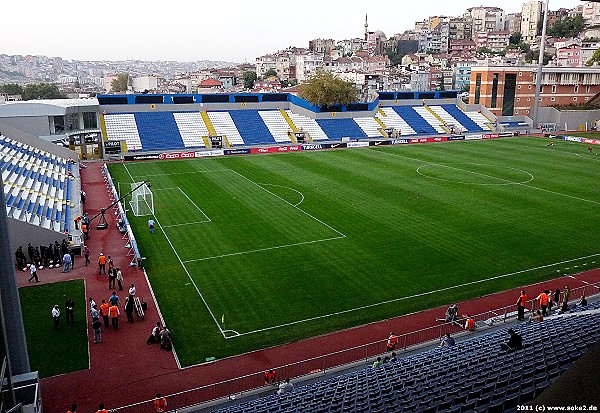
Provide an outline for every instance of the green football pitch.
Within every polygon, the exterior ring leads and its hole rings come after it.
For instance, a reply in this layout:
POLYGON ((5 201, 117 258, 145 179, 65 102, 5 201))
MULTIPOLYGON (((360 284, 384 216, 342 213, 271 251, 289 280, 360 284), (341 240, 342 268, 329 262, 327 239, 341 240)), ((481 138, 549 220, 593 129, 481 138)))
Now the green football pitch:
POLYGON ((110 172, 122 191, 132 183, 148 179, 152 185, 156 234, 150 234, 147 227, 148 216, 130 218, 152 287, 167 325, 171 329, 180 363, 186 366, 204 361, 208 357, 225 357, 396 316, 600 266, 600 158, 587 153, 587 145, 558 141, 552 147, 542 138, 513 138, 492 140, 377 147, 361 149, 171 161, 110 164, 110 172))

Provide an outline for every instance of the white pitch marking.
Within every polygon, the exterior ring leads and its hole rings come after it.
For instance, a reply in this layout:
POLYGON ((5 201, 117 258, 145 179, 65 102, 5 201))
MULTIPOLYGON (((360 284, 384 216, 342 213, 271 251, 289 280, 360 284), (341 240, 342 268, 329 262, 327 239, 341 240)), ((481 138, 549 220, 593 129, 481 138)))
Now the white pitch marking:
POLYGON ((579 260, 597 256, 600 256, 600 253, 582 257, 576 258, 559 262, 536 267, 505 274, 485 279, 473 281, 453 286, 443 288, 427 292, 420 293, 409 296, 396 298, 378 303, 363 306, 355 308, 332 313, 301 320, 264 328, 244 333, 240 333, 239 336, 243 336, 262 332, 316 320, 353 312, 378 306, 392 303, 416 298, 464 287, 471 285, 479 284, 494 280, 508 277, 558 265, 579 260))
POLYGON ((296 204, 292 205, 295 207, 296 207, 301 204, 304 200, 304 196, 303 193, 295 189, 285 186, 273 184, 270 184, 262 183, 258 185, 265 186, 270 186, 281 187, 287 189, 288 189, 297 193, 301 196, 301 200, 296 204))
POLYGON ((311 244, 315 243, 324 242, 345 238, 345 236, 336 237, 302 242, 271 247, 267 247, 253 250, 244 251, 232 253, 220 255, 187 260, 182 262, 186 263, 202 261, 207 260, 227 257, 247 254, 272 250, 292 247, 295 246, 311 244))
POLYGON ((339 235, 345 239, 346 235, 327 224, 321 220, 315 217, 309 213, 294 205, 293 204, 261 186, 257 183, 236 171, 230 168, 229 170, 251 183, 256 186, 257 186, 270 194, 296 209, 301 212, 335 232, 339 234, 339 235))
MULTIPOLYGON (((187 268, 181 259, 170 239, 165 232, 155 214, 153 212, 153 216, 157 226, 162 229, 161 233, 162 232, 177 258, 188 277, 191 283, 194 287, 204 304, 213 320, 217 326, 221 334, 225 338, 226 338, 225 334, 221 326, 202 294, 200 290, 191 276, 187 268)), ((133 182, 134 182, 134 178, 130 173, 126 165, 124 163, 124 167, 133 182)))
POLYGON ((586 199, 558 192, 537 187, 524 183, 516 182, 492 176, 471 171, 442 164, 433 162, 429 162, 425 160, 420 159, 388 152, 384 151, 374 151, 374 152, 403 158, 421 162, 426 164, 435 165, 457 170, 474 174, 507 182, 529 188, 541 191, 550 193, 561 196, 595 204, 600 206, 600 202, 586 199))

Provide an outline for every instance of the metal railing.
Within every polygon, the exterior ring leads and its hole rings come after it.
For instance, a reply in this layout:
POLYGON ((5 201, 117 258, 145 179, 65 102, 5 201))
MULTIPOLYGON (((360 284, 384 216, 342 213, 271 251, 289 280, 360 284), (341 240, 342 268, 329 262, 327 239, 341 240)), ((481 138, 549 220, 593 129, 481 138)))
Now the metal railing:
MULTIPOLYGON (((332 369, 362 361, 367 361, 383 354, 386 350, 387 338, 366 344, 338 351, 273 368, 276 373, 276 384, 265 384, 263 371, 258 372, 164 396, 168 404, 168 411, 175 411, 203 403, 223 398, 235 399, 239 395, 254 390, 275 391, 277 384, 287 378, 293 379, 316 374, 323 374, 332 369)), ((454 334, 464 330, 461 322, 443 322, 442 324, 399 335, 396 351, 405 351, 420 345, 440 340, 447 333, 454 334)), ((491 325, 505 322, 516 313, 516 305, 512 304, 472 316, 478 326, 491 325)), ((112 409, 111 412, 144 413, 152 410, 154 399, 140 402, 112 409)), ((594 283, 571 290, 569 302, 572 303, 583 295, 590 296, 599 294, 600 283, 594 283)), ((533 312, 536 307, 536 299, 527 300, 526 308, 533 312)))

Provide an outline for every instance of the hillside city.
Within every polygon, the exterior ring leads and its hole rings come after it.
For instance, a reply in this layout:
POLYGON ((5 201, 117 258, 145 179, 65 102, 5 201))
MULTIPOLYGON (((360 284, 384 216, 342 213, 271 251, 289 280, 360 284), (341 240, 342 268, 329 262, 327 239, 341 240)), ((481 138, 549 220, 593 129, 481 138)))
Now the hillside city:
MULTIPOLYGON (((0 53, 0 84, 13 83, 22 85, 34 83, 53 83, 68 97, 85 97, 100 93, 122 92, 153 93, 296 92, 298 86, 318 70, 326 70, 355 85, 364 99, 372 99, 378 90, 400 91, 458 90, 467 95, 471 81, 471 68, 482 66, 524 66, 537 64, 540 47, 544 2, 528 1, 523 4, 520 12, 508 13, 500 7, 471 7, 456 17, 434 16, 415 22, 414 28, 389 37, 381 31, 372 29, 367 15, 358 36, 350 39, 312 39, 306 47, 291 47, 256 57, 254 64, 211 61, 186 62, 129 60, 125 61, 85 61, 69 60, 59 57, 6 55, 0 53), (127 90, 114 90, 114 81, 119 74, 127 74, 127 90)), ((594 66, 600 44, 600 3, 587 2, 570 9, 549 10, 544 63, 550 66, 568 68, 594 66)), ((21 97, 4 93, 3 100, 17 100, 21 97)))

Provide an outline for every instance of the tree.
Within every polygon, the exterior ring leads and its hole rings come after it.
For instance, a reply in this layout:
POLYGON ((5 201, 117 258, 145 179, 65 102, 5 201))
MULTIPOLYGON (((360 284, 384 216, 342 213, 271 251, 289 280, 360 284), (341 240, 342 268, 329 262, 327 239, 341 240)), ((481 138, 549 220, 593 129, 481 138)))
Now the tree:
POLYGON ((128 89, 129 75, 125 73, 121 73, 123 74, 118 74, 116 78, 112 80, 111 85, 111 92, 115 93, 120 92, 126 92, 128 89))
POLYGON ((300 97, 318 106, 338 104, 344 105, 356 101, 358 93, 357 89, 351 83, 335 77, 332 73, 325 71, 319 71, 306 82, 300 85, 299 92, 300 97))
POLYGON ((268 71, 264 73, 263 78, 264 79, 266 79, 273 76, 278 77, 277 72, 273 69, 269 69, 268 71))
MULTIPOLYGON (((539 60, 539 51, 535 51, 529 50, 526 54, 524 59, 526 63, 531 63, 535 60, 539 60)), ((552 60, 553 55, 548 53, 544 53, 543 61, 543 65, 547 65, 550 60, 551 58, 552 60)))
POLYGON ((57 86, 53 84, 43 83, 38 84, 32 84, 26 85, 23 91, 22 96, 22 100, 43 99, 65 99, 66 95, 62 94, 59 90, 57 86))
POLYGON ((596 50, 590 59, 586 62, 586 66, 591 66, 595 63, 596 63, 600 62, 600 48, 596 50))
POLYGON ((6 83, 8 84, 4 84, 0 85, 0 93, 5 93, 9 95, 22 95, 23 93, 23 88, 21 85, 14 83, 6 83))
POLYGON ((520 32, 516 32, 512 34, 511 34, 509 38, 509 44, 512 45, 519 45, 521 42, 522 38, 522 34, 520 32))
POLYGON ((254 81, 257 80, 257 75, 255 71, 246 71, 243 73, 244 87, 246 89, 252 89, 254 84, 254 81))
POLYGON ((584 25, 584 21, 582 15, 576 15, 572 17, 568 16, 558 21, 548 29, 548 35, 553 37, 562 38, 571 38, 576 37, 582 30, 584 25))

